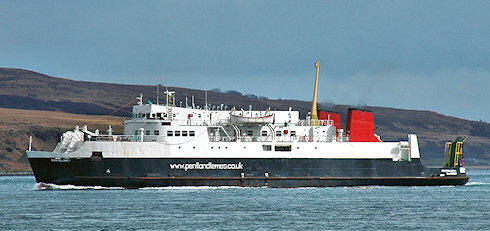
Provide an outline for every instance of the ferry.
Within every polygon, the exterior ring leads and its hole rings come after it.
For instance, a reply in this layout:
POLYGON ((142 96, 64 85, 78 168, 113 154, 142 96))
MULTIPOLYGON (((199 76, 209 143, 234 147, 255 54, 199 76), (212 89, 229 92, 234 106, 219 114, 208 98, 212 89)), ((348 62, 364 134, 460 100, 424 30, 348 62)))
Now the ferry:
POLYGON ((463 162, 463 143, 467 137, 459 137, 445 146, 445 160, 441 168, 427 168, 422 165, 417 136, 413 134, 407 134, 407 138, 399 141, 384 141, 374 133, 373 112, 354 108, 349 109, 345 129, 341 127, 340 113, 317 110, 317 97, 319 66, 319 60, 315 63, 316 75, 311 111, 304 118, 300 118, 300 113, 290 108, 284 111, 270 110, 252 110, 251 106, 245 109, 221 105, 212 107, 206 102, 204 106, 189 105, 175 106, 175 91, 165 90, 165 104, 144 103, 143 95, 139 96, 132 110, 132 116, 124 122, 124 134, 114 134, 110 126, 105 135, 98 130, 90 131, 87 126, 76 126, 74 130, 65 132, 53 151, 33 151, 30 144, 26 153, 38 183, 62 185, 118 187, 130 188, 183 186, 288 187, 362 186, 367 185, 402 186, 422 186, 465 185, 469 180, 463 162))

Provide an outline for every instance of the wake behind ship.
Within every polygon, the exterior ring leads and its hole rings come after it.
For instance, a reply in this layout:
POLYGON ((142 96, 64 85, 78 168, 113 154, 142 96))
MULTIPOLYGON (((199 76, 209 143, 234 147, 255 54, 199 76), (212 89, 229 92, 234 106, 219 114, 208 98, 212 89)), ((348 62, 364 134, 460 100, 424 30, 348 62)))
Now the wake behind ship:
POLYGON ((309 187, 376 185, 428 186, 433 185, 465 185, 468 181, 462 161, 463 136, 447 143, 445 153, 446 159, 442 168, 426 168, 421 164, 417 136, 409 133, 406 140, 394 142, 384 142, 375 133, 372 112, 358 109, 349 109, 345 132, 341 127, 339 113, 317 111, 316 105, 319 65, 319 60, 316 65, 316 78, 311 112, 302 121, 298 112, 291 109, 286 111, 254 110, 250 107, 246 110, 233 108, 229 110, 223 105, 212 107, 207 104, 201 107, 194 104, 177 107, 175 103, 175 91, 165 91, 166 101, 164 105, 150 103, 144 104, 143 96, 138 97, 138 103, 133 106, 132 117, 124 122, 124 135, 114 135, 109 127, 107 134, 102 134, 97 130, 91 133, 86 126, 65 132, 54 151, 26 151, 37 182, 65 185, 124 187, 129 188, 175 186, 309 187))

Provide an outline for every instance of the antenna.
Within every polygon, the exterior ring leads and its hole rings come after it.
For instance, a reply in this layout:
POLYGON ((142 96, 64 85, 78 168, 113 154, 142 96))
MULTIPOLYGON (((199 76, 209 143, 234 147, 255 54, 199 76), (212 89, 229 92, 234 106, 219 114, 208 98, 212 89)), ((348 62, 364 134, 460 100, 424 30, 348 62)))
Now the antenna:
POLYGON ((156 89, 156 102, 158 106, 159 104, 159 88, 160 84, 157 84, 156 89))
POLYGON ((138 100, 137 104, 139 105, 143 105, 143 94, 141 93, 139 97, 136 97, 137 101, 138 100))
POLYGON ((205 92, 205 98, 206 110, 208 110, 208 95, 206 90, 205 92))

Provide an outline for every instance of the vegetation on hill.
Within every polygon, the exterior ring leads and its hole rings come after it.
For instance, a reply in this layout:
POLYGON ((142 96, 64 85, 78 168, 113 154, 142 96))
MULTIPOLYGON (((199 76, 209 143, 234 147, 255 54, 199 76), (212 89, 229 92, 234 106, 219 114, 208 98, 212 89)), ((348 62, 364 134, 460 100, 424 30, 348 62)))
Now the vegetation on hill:
POLYGON ((32 150, 53 150, 60 138, 61 134, 68 130, 73 130, 76 125, 82 126, 87 124, 90 130, 98 129, 104 133, 110 124, 115 132, 123 132, 123 118, 114 116, 94 116, 56 112, 34 110, 10 109, 0 108, 0 172, 27 172, 31 171, 25 152, 28 148, 29 136, 33 136, 32 150))
MULTIPOLYGON (((33 135, 39 143, 35 143, 35 149, 52 150, 63 131, 72 129, 77 124, 92 123, 103 132, 107 128, 106 124, 111 124, 122 131, 122 117, 129 116, 136 97, 142 92, 145 101, 157 102, 156 95, 156 86, 114 84, 77 81, 53 77, 26 70, 6 68, 0 68, 0 108, 23 109, 25 110, 0 110, 0 171, 19 171, 29 168, 24 153, 29 135, 33 135), (109 114, 121 117, 102 117, 89 115, 106 115, 109 114)), ((443 153, 444 143, 459 136, 470 136, 465 145, 466 164, 483 165, 490 165, 490 123, 465 120, 428 111, 408 110, 367 106, 363 108, 373 111, 376 131, 384 140, 393 140, 406 139, 407 133, 416 133, 419 138, 421 152, 424 159, 440 165, 443 153)), ((290 107, 299 111, 302 119, 310 109, 311 102, 292 100, 273 100, 253 95, 244 95, 234 90, 224 91, 216 89, 207 92, 209 104, 217 106, 225 105, 230 110, 233 106, 246 109, 252 104, 254 109, 265 110, 269 107, 273 110, 286 110, 290 107)), ((205 104, 205 93, 200 90, 172 87, 167 89, 176 91, 177 105, 185 105, 186 99, 191 105, 191 97, 195 96, 195 104, 201 107, 205 104)), ((328 105, 319 104, 320 109, 339 112, 342 118, 342 125, 345 129, 348 105, 328 105)), ((160 93, 159 102, 164 103, 164 95, 160 93)))

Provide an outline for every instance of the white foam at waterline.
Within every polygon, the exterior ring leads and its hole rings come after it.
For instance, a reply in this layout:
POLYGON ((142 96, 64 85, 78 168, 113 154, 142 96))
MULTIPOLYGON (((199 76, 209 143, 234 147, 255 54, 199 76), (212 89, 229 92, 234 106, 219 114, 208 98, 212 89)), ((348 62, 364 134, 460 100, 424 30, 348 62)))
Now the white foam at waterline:
POLYGON ((262 187, 251 187, 231 186, 167 186, 165 187, 149 187, 139 188, 139 190, 206 190, 225 189, 240 189, 259 188, 269 188, 264 186, 262 187))
POLYGON ((48 184, 42 183, 37 183, 36 186, 36 190, 118 190, 125 189, 122 187, 112 187, 94 186, 85 186, 65 185, 48 184))
POLYGON ((486 185, 490 185, 490 183, 486 182, 470 182, 465 185, 467 186, 477 186, 486 185))
MULTIPOLYGON (((41 183, 37 183, 35 186, 35 190, 123 190, 127 188, 121 187, 114 187, 92 186, 86 186, 64 185, 58 185, 50 183, 49 184, 41 183)), ((236 189, 259 188, 268 188, 264 186, 262 187, 251 187, 229 186, 168 186, 164 187, 145 187, 133 189, 130 190, 204 190, 225 189, 236 189)))

